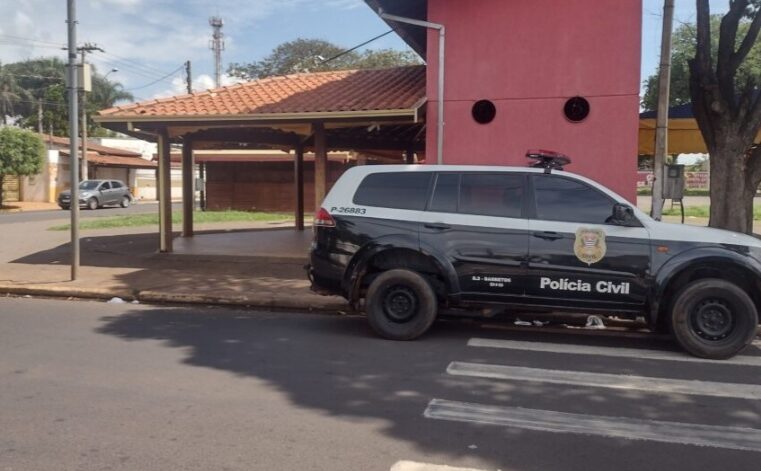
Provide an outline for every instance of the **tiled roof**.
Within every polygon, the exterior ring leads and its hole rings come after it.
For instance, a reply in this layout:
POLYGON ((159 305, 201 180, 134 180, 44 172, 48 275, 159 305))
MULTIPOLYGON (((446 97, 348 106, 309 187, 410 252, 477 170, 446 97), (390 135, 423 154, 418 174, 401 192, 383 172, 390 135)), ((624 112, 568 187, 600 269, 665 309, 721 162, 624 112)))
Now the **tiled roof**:
POLYGON ((191 94, 147 101, 102 110, 98 115, 107 120, 124 117, 192 117, 270 114, 402 110, 412 109, 425 98, 425 66, 418 65, 384 69, 352 70, 294 74, 263 79, 191 94))
MULTIPOLYGON (((140 153, 111 147, 104 146, 88 142, 88 156, 90 151, 94 151, 101 154, 134 158, 139 158, 143 156, 140 153)), ((45 143, 50 143, 68 149, 70 143, 69 138, 65 137, 54 136, 49 134, 40 134, 40 135, 45 143)), ((79 141, 79 150, 82 146, 81 138, 79 141)))

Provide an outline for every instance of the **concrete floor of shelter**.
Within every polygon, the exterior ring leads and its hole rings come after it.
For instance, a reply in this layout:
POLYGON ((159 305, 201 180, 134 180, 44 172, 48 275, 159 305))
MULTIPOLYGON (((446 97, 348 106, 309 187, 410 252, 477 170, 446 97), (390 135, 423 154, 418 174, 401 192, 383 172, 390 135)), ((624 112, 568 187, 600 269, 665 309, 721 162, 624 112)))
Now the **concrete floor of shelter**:
POLYGON ((192 237, 179 237, 174 240, 173 255, 181 255, 246 258, 251 257, 257 257, 300 260, 306 260, 313 234, 312 229, 308 227, 301 231, 297 231, 292 227, 267 230, 243 230, 209 234, 197 234, 192 237))

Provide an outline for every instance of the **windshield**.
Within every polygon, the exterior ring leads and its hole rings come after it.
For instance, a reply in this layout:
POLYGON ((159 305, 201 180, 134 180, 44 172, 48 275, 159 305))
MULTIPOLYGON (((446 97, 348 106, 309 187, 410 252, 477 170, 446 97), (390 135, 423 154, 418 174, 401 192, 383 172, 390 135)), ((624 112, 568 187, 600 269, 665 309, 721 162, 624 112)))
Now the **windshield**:
POLYGON ((79 188, 81 190, 96 190, 100 183, 99 181, 91 181, 87 180, 80 183, 79 188))

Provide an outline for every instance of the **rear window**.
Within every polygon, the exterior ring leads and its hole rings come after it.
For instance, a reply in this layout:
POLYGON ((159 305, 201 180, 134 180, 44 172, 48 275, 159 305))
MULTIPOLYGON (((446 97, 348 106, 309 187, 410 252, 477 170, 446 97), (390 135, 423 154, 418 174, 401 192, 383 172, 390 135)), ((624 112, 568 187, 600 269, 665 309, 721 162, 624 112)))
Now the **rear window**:
POLYGON ((354 196, 353 203, 359 205, 390 208, 397 209, 421 210, 425 208, 430 183, 433 172, 389 172, 368 175, 360 184, 354 196))

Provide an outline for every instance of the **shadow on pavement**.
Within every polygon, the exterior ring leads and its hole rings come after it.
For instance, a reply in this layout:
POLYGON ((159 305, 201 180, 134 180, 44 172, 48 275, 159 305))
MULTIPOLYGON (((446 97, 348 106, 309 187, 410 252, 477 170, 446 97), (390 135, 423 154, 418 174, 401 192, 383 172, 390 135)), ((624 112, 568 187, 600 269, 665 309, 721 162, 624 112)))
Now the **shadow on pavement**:
MULTIPOLYGON (((674 445, 538 432, 426 419, 421 415, 432 398, 571 412, 699 423, 728 423, 752 427, 761 410, 740 400, 724 400, 718 408, 708 399, 692 396, 656 396, 641 392, 604 390, 538 383, 522 383, 455 377, 445 374, 448 363, 454 360, 537 366, 537 354, 469 348, 465 345, 469 337, 487 336, 525 340, 547 339, 597 345, 610 345, 671 347, 646 340, 625 340, 596 337, 572 338, 511 332, 487 332, 477 323, 462 321, 439 321, 425 338, 412 342, 391 342, 374 337, 362 317, 273 314, 221 309, 201 310, 151 308, 104 319, 97 332, 130 340, 159 340, 186 353, 184 364, 226 371, 239 376, 259 378, 286 395, 295 406, 350 420, 373 420, 386 435, 413 444, 421 450, 456 457, 478 457, 498 465, 531 463, 530 469, 612 469, 642 469, 644 457, 659 456, 658 467, 680 469, 682 453, 674 453, 674 445), (583 457, 583 462, 568 462, 566 457, 583 457), (469 449, 470 444, 477 444, 479 449, 469 449)), ((722 460, 731 459, 731 451, 691 447, 687 449, 696 463, 721 465, 722 460)), ((578 359, 555 356, 541 367, 551 368, 606 369, 590 356, 581 366, 578 359)), ((634 358, 607 366, 608 372, 636 372, 638 364, 646 368, 648 363, 634 358)), ((720 370, 687 364, 677 366, 685 376, 720 370)))

